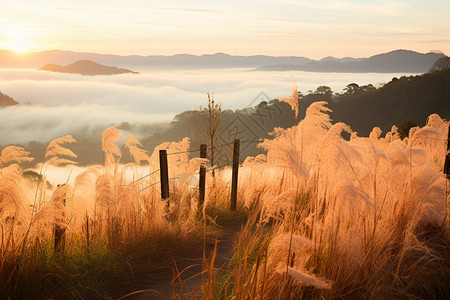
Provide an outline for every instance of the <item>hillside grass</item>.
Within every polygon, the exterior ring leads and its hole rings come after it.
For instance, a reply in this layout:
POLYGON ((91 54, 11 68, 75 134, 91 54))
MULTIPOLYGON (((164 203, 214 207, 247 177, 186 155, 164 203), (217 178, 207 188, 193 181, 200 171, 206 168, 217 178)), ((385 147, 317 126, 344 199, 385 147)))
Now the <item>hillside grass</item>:
MULTIPOLYGON (((248 157, 240 167, 237 212, 229 212, 229 169, 217 169, 214 178, 207 176, 205 204, 198 206, 196 172, 206 161, 189 157, 190 140, 161 144, 150 155, 133 136, 129 135, 122 149, 116 145, 121 136, 117 127, 110 127, 103 134, 104 165, 89 167, 72 182, 49 188, 45 176, 51 167, 75 162, 78 156, 65 146, 76 141, 69 135, 56 139, 48 145, 36 182, 23 178, 20 164, 30 160, 29 153, 23 148, 12 146, 3 149, 0 158, 0 220, 1 228, 0 297, 16 299, 107 299, 120 293, 117 282, 132 281, 134 275, 161 263, 164 258, 192 253, 202 255, 202 280, 198 292, 188 297, 208 299, 280 299, 443 298, 450 293, 448 284, 450 277, 449 259, 448 178, 442 173, 447 152, 449 124, 437 115, 430 115, 425 126, 412 128, 407 138, 401 139, 396 126, 382 137, 380 128, 374 128, 368 138, 360 137, 345 123, 332 123, 326 102, 315 102, 306 111, 305 117, 294 126, 286 129, 278 128, 260 146, 267 150, 267 155, 248 157), (245 223, 234 246, 234 255, 229 264, 218 269, 214 264, 217 252, 213 246, 218 227, 234 223, 245 223), (159 149, 176 154, 168 156, 171 176, 170 197, 162 200, 159 191, 159 149), (54 243, 54 231, 65 231, 65 241, 57 248, 54 243), (124 165, 119 161, 126 151, 135 161, 124 165), (142 174, 141 162, 145 162, 146 173, 142 174)), ((296 92, 284 100, 295 109, 296 92)))

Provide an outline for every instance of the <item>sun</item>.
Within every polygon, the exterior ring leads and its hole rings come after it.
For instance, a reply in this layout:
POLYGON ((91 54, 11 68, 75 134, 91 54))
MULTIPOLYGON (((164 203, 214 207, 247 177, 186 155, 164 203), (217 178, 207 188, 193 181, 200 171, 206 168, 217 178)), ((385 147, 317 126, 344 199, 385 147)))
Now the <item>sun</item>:
POLYGON ((25 52, 29 50, 30 48, 30 44, 26 39, 22 38, 14 38, 10 43, 9 48, 14 51, 19 52, 25 52))
POLYGON ((31 46, 30 41, 31 35, 29 32, 10 27, 8 28, 4 28, 4 35, 6 39, 6 45, 7 49, 18 52, 25 52, 30 50, 31 46))

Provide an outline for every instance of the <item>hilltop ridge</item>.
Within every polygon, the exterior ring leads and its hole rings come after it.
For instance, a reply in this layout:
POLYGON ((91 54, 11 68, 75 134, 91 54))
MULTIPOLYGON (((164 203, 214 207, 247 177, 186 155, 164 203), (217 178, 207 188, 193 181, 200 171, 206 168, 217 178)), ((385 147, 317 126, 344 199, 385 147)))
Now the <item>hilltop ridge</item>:
POLYGON ((0 92, 0 108, 3 107, 15 105, 18 105, 19 103, 9 96, 0 92))
POLYGON ((43 70, 55 72, 68 73, 74 73, 84 75, 110 75, 128 73, 132 73, 136 74, 137 73, 130 70, 116 67, 112 66, 107 66, 99 64, 89 60, 81 60, 65 66, 54 64, 48 64, 38 69, 43 70))
POLYGON ((431 52, 424 54, 408 50, 396 50, 390 52, 372 56, 366 59, 354 60, 343 59, 339 61, 327 58, 302 65, 275 65, 258 68, 259 71, 291 71, 328 72, 351 73, 364 73, 368 72, 379 73, 392 73, 399 72, 420 73, 427 72, 436 60, 445 56, 444 54, 431 52))

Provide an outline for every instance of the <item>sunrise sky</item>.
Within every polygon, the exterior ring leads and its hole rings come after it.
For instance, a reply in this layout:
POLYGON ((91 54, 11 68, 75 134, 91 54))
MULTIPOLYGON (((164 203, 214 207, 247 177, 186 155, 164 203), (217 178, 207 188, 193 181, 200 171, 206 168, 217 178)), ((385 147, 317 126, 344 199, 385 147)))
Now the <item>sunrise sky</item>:
POLYGON ((304 56, 317 59, 330 55, 338 57, 348 56, 365 57, 397 49, 407 49, 422 52, 438 49, 450 55, 450 0, 370 1, 344 0, 327 1, 317 0, 302 0, 220 1, 212 0, 204 1, 194 0, 190 1, 98 0, 38 0, 2 0, 0 12, 0 49, 23 51, 38 51, 55 49, 128 55, 168 55, 180 53, 199 54, 222 52, 237 55, 250 55, 261 54, 279 56, 285 55, 304 56))

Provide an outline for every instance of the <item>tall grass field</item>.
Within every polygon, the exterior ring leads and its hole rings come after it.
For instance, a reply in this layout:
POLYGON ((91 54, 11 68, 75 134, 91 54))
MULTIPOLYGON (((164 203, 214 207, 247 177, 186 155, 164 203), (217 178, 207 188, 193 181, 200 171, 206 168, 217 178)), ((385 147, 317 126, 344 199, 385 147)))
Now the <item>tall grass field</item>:
MULTIPOLYGON (((449 226, 448 210, 450 183, 444 173, 449 123, 435 114, 429 116, 425 127, 412 127, 407 138, 401 139, 395 125, 386 135, 376 126, 368 137, 361 137, 344 123, 332 123, 326 102, 314 102, 306 111, 306 116, 290 129, 279 128, 259 144, 268 154, 244 158, 239 170, 237 212, 229 212, 231 179, 229 167, 215 168, 206 160, 189 156, 190 138, 162 144, 149 154, 131 134, 126 139, 114 125, 104 131, 102 141, 104 164, 87 168, 73 180, 51 187, 45 176, 60 165, 76 164, 77 155, 70 150, 70 144, 76 142, 72 136, 66 136, 53 140, 42 158, 31 158, 25 148, 10 145, 2 150, 0 158, 0 299, 112 299, 111 286, 125 274, 131 274, 145 265, 150 266, 163 254, 181 255, 186 251, 203 250, 202 280, 194 292, 183 289, 171 296, 177 299, 444 299, 450 295, 449 226), (234 254, 228 264, 217 267, 214 263, 216 252, 207 244, 214 240, 216 228, 238 220, 243 224, 233 245, 234 254), (161 200, 158 152, 167 149, 170 180, 170 198, 161 200), (201 207, 198 200, 198 169, 205 165, 215 171, 215 176, 207 175, 205 203, 201 207), (28 177, 20 164, 38 159, 39 173, 28 177), (133 157, 133 163, 120 162, 125 155, 133 157), (120 138, 126 141, 118 147, 120 138)), ((278 99, 289 104, 298 113, 297 90, 290 97, 278 99)))

